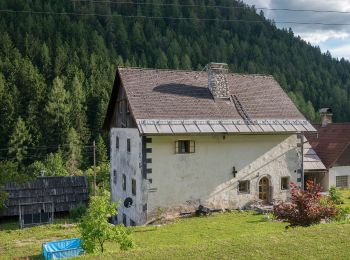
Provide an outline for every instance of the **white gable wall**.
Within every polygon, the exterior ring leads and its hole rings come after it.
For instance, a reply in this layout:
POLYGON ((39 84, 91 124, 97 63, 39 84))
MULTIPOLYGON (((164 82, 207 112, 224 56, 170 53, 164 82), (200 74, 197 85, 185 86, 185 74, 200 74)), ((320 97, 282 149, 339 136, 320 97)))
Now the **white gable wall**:
POLYGON ((184 208, 200 204, 215 208, 233 208, 242 207, 258 198, 258 184, 261 177, 266 176, 270 179, 272 196, 273 200, 285 200, 290 192, 281 190, 281 176, 290 176, 290 181, 297 182, 297 170, 301 168, 300 149, 296 147, 298 139, 295 135, 225 135, 219 135, 203 136, 199 135, 189 136, 152 136, 152 142, 146 145, 152 149, 152 154, 146 155, 152 158, 152 164, 147 165, 153 172, 146 177, 153 179, 150 188, 154 191, 148 193, 148 213, 156 213, 161 208, 167 208, 177 206, 184 208), (189 154, 175 154, 175 140, 195 140, 195 153, 189 154), (238 180, 250 180, 250 194, 240 194, 238 191, 238 180), (234 179, 233 175, 233 166, 238 172, 234 179))
POLYGON ((146 185, 142 177, 142 140, 137 129, 135 128, 111 128, 110 133, 110 140, 111 150, 110 154, 111 168, 110 180, 111 186, 111 199, 120 203, 118 208, 117 223, 123 223, 123 214, 126 214, 126 225, 131 225, 129 220, 133 220, 137 224, 143 224, 145 220, 145 212, 143 211, 143 207, 145 200, 145 194, 146 185), (132 207, 125 208, 123 204, 126 198, 132 198, 133 202, 132 207), (136 195, 132 195, 132 179, 136 180, 136 195), (123 189, 123 174, 126 178, 126 190, 123 189), (130 152, 127 152, 127 139, 130 139, 130 152), (116 149, 116 138, 119 137, 119 149, 116 149), (114 171, 116 171, 116 179, 114 179, 114 171))

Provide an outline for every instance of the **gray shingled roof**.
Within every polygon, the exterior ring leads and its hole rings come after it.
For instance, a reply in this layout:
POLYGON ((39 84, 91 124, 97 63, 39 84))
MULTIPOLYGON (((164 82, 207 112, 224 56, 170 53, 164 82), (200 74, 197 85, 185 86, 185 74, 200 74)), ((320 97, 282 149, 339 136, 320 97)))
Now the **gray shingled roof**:
MULTIPOLYGON (((208 77, 206 72, 170 70, 143 69, 135 68, 120 68, 119 72, 128 97, 133 114, 136 119, 234 119, 242 119, 233 104, 228 100, 214 100, 208 88, 208 77)), ((306 120, 272 76, 228 74, 227 79, 231 94, 235 94, 241 102, 251 119, 295 119, 306 120)))
MULTIPOLYGON (((178 124, 195 125, 210 121, 215 120, 218 125, 226 124, 241 125, 246 125, 235 106, 229 99, 214 99, 208 87, 208 76, 207 72, 134 68, 119 68, 118 71, 121 83, 125 89, 132 113, 141 133, 160 133, 156 126, 151 130, 143 129, 144 126, 155 124, 166 125, 178 124), (232 124, 231 120, 236 120, 232 124)), ((235 94, 251 120, 249 129, 240 131, 237 127, 231 131, 224 127, 222 132, 283 132, 314 131, 314 128, 306 120, 272 76, 256 75, 226 74, 231 96, 235 94), (260 127, 257 131, 253 124, 260 125, 266 123, 267 127, 260 127), (283 125, 287 127, 268 127, 272 125, 283 125), (290 125, 298 125, 292 128, 290 125)), ((188 132, 185 126, 180 132, 188 132)), ((173 129, 168 129, 168 133, 174 133, 173 129)), ((213 130, 204 132, 217 132, 213 130)), ((198 132, 202 132, 199 128, 198 132)))

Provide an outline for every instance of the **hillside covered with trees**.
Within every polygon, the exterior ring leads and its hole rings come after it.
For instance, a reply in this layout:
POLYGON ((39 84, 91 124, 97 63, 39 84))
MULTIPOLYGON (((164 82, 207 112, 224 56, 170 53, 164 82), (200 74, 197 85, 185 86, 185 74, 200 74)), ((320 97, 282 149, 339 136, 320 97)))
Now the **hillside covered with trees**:
POLYGON ((3 169, 9 166, 7 161, 14 161, 22 171, 37 175, 43 168, 47 174, 75 174, 92 164, 92 140, 97 140, 98 162, 107 162, 106 138, 101 129, 117 65, 130 66, 202 70, 207 62, 228 62, 231 72, 272 74, 309 120, 318 121, 316 110, 324 106, 333 108, 335 122, 350 121, 350 61, 332 59, 330 53, 322 54, 319 48, 313 47, 294 35, 291 30, 281 30, 254 9, 234 0, 176 0, 168 1, 152 0, 115 2, 86 0, 67 1, 57 0, 0 0, 0 158, 3 169), (212 7, 216 5, 225 6, 230 8, 212 7))

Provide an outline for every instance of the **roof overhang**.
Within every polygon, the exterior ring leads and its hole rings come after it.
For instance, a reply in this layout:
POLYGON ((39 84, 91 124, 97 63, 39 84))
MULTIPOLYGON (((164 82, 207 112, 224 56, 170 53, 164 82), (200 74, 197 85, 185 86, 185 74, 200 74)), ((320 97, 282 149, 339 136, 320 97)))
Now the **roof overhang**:
POLYGON ((145 135, 149 134, 154 135, 185 134, 241 134, 276 134, 289 133, 312 132, 316 132, 316 129, 306 120, 283 120, 279 119, 273 120, 269 119, 263 120, 253 120, 249 121, 239 120, 213 120, 193 119, 181 120, 147 119, 138 119, 136 122, 141 135, 145 135))

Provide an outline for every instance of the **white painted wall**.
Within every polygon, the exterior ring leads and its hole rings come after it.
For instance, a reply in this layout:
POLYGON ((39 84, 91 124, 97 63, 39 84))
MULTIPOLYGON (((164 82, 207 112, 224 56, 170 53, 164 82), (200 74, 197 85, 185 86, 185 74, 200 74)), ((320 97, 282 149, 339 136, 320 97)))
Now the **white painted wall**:
POLYGON ((130 225, 130 218, 138 224, 143 224, 145 216, 143 211, 145 184, 142 178, 142 142, 137 129, 129 128, 112 128, 110 131, 110 141, 111 149, 110 153, 111 161, 111 177, 110 181, 111 185, 111 196, 112 201, 119 201, 120 205, 118 209, 118 223, 122 223, 123 219, 123 214, 127 214, 127 225, 130 225), (135 203, 130 208, 126 208, 122 205, 126 197, 131 197, 135 203), (132 195, 132 178, 136 179, 136 196, 132 195), (123 173, 126 175, 126 191, 123 191, 122 184, 123 173), (131 142, 131 151, 127 153, 127 139, 129 138, 131 142), (115 169, 117 172, 117 182, 115 185, 113 178, 113 173, 115 169), (119 150, 116 149, 116 137, 119 136, 119 150))
POLYGON ((350 166, 336 166, 329 169, 329 187, 334 186, 336 186, 336 176, 349 176, 348 179, 348 187, 350 187, 350 166))
POLYGON ((202 136, 152 136, 152 143, 146 145, 151 148, 153 153, 146 156, 152 159, 152 164, 147 167, 153 170, 147 177, 152 179, 151 187, 157 191, 148 193, 148 213, 155 212, 158 207, 166 208, 176 206, 196 205, 201 204, 216 208, 234 208, 241 207, 253 200, 258 200, 258 181, 264 176, 269 176, 271 183, 273 200, 285 200, 289 194, 289 191, 280 191, 281 176, 290 176, 290 181, 297 182, 296 170, 301 168, 300 150, 297 146, 297 135, 228 135, 224 137, 220 135, 202 136), (195 154, 175 154, 175 140, 188 139, 195 141, 195 154), (238 194, 238 180, 250 180, 250 194, 238 194), (232 169, 234 165, 238 171, 236 178, 233 178, 232 169))

